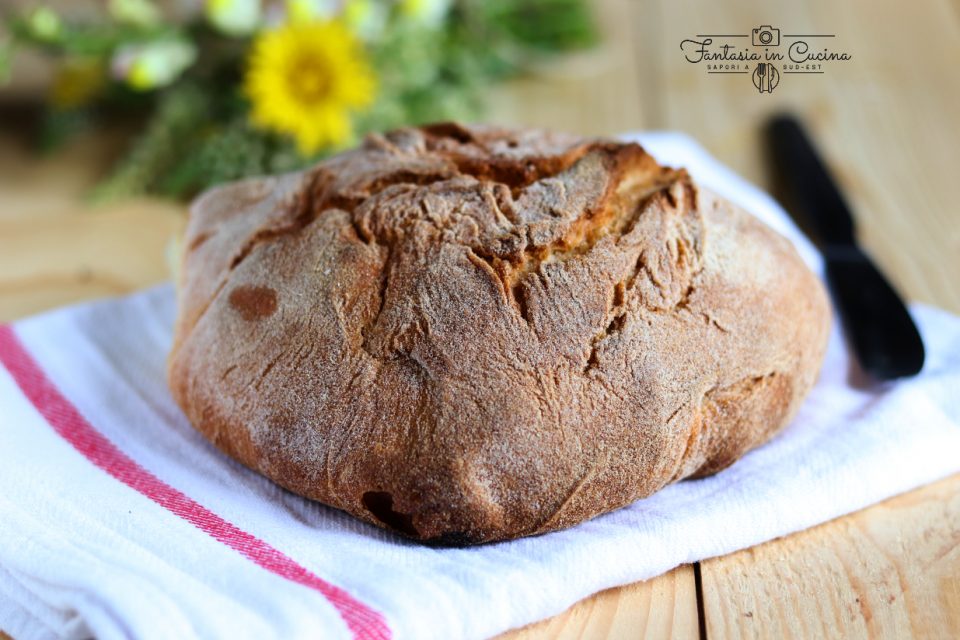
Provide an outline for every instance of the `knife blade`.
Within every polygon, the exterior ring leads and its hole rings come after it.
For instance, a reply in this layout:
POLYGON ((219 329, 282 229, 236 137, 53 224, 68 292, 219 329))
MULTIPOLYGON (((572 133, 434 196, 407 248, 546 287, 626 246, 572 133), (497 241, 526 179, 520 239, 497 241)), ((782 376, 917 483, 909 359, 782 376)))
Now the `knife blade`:
POLYGON ((848 338, 863 369, 877 380, 889 380, 917 374, 922 368, 925 354, 922 339, 903 301, 866 252, 857 244, 854 217, 845 199, 800 123, 794 116, 778 114, 767 125, 768 150, 777 185, 788 209, 811 234, 824 256, 828 284, 848 338))

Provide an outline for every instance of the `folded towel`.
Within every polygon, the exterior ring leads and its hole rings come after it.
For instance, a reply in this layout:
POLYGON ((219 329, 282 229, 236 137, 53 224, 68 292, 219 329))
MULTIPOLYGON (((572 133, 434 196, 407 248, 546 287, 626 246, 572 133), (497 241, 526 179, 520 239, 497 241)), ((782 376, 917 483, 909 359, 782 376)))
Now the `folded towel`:
MULTIPOLYGON (((471 548, 434 548, 413 543, 291 494, 222 455, 193 430, 169 395, 164 370, 175 310, 173 289, 164 286, 127 297, 53 311, 0 329, 0 628, 18 638, 128 638, 483 638, 560 612, 575 601, 603 589, 655 576, 678 565, 730 552, 812 526, 960 470, 960 318, 928 307, 911 307, 927 346, 928 362, 920 377, 869 388, 849 356, 839 326, 834 328, 821 378, 793 422, 779 436, 714 477, 678 483, 628 507, 554 534, 471 548)), ((823 270, 818 255, 773 200, 726 169, 683 134, 661 133, 635 135, 661 162, 686 166, 698 181, 746 208, 792 239, 813 269, 823 270)))

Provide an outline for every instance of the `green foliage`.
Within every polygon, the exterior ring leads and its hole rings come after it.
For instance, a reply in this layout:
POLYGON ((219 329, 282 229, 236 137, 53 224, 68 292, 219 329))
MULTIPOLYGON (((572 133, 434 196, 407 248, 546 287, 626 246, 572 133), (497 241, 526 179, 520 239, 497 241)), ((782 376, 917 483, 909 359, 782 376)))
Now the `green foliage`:
POLYGON ((121 45, 133 43, 147 42, 181 33, 181 29, 175 26, 162 24, 152 27, 141 27, 110 22, 86 24, 59 23, 54 31, 38 30, 33 19, 37 11, 31 14, 17 15, 8 21, 7 26, 13 37, 22 44, 60 55, 108 55, 121 45))
POLYGON ((546 52, 553 52, 595 44, 596 34, 591 22, 587 6, 579 0, 527 0, 523 2, 508 0, 487 0, 477 3, 485 15, 484 19, 501 40, 512 41, 546 52))
POLYGON ((212 96, 194 84, 182 84, 165 92, 159 97, 155 110, 148 120, 146 126, 127 154, 110 176, 97 187, 93 196, 95 200, 108 200, 118 197, 153 192, 181 162, 191 157, 195 147, 195 140, 208 124, 206 116, 212 96))
POLYGON ((14 48, 11 43, 0 41, 0 87, 1 87, 8 82, 10 78, 12 65, 14 56, 14 48))
MULTIPOLYGON (((39 144, 51 150, 73 133, 120 114, 141 114, 142 129, 113 171, 97 188, 93 197, 100 200, 146 193, 185 198, 211 185, 251 175, 294 170, 336 150, 329 149, 315 157, 301 157, 289 139, 255 128, 248 119, 249 106, 239 89, 250 39, 225 36, 200 20, 183 26, 162 23, 137 24, 120 18, 95 24, 72 24, 61 21, 51 10, 41 9, 8 19, 7 26, 14 39, 6 45, 0 42, 0 75, 15 46, 36 48, 69 61, 80 57, 101 61, 101 68, 116 70, 125 50, 175 38, 192 44, 199 56, 173 83, 145 92, 131 89, 120 77, 109 78, 83 105, 50 105, 39 144)), ((411 19, 393 2, 383 34, 366 43, 366 52, 378 77, 378 95, 372 107, 354 117, 355 134, 432 121, 452 119, 475 120, 482 117, 484 92, 491 83, 522 71, 528 61, 569 49, 591 45, 597 38, 585 0, 454 0, 442 22, 411 19)))

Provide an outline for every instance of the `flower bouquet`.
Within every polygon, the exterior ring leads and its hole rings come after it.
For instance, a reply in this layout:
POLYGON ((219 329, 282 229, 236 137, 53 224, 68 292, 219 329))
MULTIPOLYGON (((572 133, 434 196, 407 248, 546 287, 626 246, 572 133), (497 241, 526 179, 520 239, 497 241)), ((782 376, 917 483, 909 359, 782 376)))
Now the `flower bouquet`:
POLYGON ((149 0, 109 0, 105 18, 81 22, 69 20, 47 6, 5 17, 6 37, 0 32, 0 80, 9 72, 11 59, 20 48, 36 48, 54 57, 59 69, 46 101, 42 140, 49 149, 81 129, 134 116, 138 132, 125 155, 94 192, 100 199, 144 193, 186 197, 210 185, 248 175, 294 170, 353 143, 365 132, 435 120, 477 118, 482 112, 484 87, 521 69, 532 59, 592 43, 595 34, 584 0, 292 0, 273 2, 254 0, 209 0, 177 13, 149 0))

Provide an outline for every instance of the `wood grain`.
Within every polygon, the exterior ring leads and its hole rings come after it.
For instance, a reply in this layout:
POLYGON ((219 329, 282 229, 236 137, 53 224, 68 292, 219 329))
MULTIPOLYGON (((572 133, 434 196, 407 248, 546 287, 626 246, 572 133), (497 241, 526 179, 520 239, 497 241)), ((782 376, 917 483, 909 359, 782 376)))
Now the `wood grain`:
POLYGON ((129 200, 99 207, 86 204, 85 199, 94 181, 109 164, 114 141, 99 141, 90 136, 78 140, 61 154, 45 157, 34 156, 15 135, 3 130, 0 134, 0 321, 6 321, 64 304, 94 298, 125 293, 166 280, 169 276, 165 255, 166 246, 184 222, 184 207, 177 203, 148 199, 129 200))
MULTIPOLYGON (((761 124, 774 112, 787 109, 802 115, 859 215, 861 239, 906 296, 960 312, 960 206, 955 195, 960 154, 960 128, 956 124, 960 92, 960 7, 955 0, 927 0, 919 4, 872 0, 791 2, 684 0, 604 0, 594 5, 606 37, 601 48, 532 69, 528 76, 491 90, 492 121, 560 128, 586 134, 609 134, 637 128, 681 129, 691 134, 719 159, 761 186, 770 186, 761 147, 761 124), (772 94, 759 94, 743 77, 708 76, 702 67, 685 62, 678 46, 682 39, 708 30, 741 32, 761 24, 837 34, 833 46, 852 52, 854 60, 831 66, 825 75, 784 79, 772 94)), ((808 531, 702 564, 703 612, 708 637, 960 637, 960 475, 808 531)), ((116 154, 116 140, 85 138, 54 157, 33 156, 16 136, 0 132, 0 320, 8 320, 68 302, 130 291, 165 279, 164 246, 184 220, 180 204, 138 199, 95 208, 84 203, 83 195, 116 154)), ((687 565, 652 580, 596 594, 557 617, 502 636, 511 639, 555 638, 698 637, 695 572, 687 565)))
POLYGON ((575 605, 559 616, 499 636, 497 640, 532 640, 551 637, 557 640, 573 640, 579 638, 638 639, 645 638, 671 638, 678 640, 699 638, 696 597, 692 565, 685 565, 655 579, 604 591, 575 605))
POLYGON ((960 476, 955 476, 825 525, 721 558, 702 562, 703 593, 707 635, 712 640, 731 638, 960 638, 960 476))

